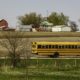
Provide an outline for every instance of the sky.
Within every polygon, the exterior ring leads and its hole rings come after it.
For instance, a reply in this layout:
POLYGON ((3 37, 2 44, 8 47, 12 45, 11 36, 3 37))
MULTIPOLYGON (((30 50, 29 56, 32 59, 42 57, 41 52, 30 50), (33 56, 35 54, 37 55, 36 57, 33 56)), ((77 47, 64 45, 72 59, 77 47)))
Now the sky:
POLYGON ((52 12, 56 12, 60 13, 62 12, 65 14, 63 15, 69 16, 69 19, 76 22, 79 26, 80 25, 79 21, 80 17, 80 0, 0 0, 0 19, 3 19, 7 20, 10 27, 16 27, 18 24, 18 16, 22 16, 26 14, 26 13, 35 12, 38 14, 43 14, 41 15, 46 16, 48 15, 52 12))

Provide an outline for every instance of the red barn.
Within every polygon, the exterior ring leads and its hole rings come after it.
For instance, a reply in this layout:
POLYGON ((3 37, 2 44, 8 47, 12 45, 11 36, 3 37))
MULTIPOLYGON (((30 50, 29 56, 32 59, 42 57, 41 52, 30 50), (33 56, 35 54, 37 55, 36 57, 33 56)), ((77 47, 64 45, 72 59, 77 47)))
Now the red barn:
POLYGON ((2 19, 1 21, 0 19, 0 27, 2 30, 6 30, 8 27, 8 22, 6 20, 2 19))

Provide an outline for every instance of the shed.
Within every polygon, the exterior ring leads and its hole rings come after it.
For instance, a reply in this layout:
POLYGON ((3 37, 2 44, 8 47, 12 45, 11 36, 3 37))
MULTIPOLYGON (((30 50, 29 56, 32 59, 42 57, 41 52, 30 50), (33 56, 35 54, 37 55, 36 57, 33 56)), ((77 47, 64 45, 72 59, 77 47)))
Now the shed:
POLYGON ((72 31, 71 27, 65 26, 66 27, 62 27, 62 31, 70 31, 68 32, 72 31))
POLYGON ((52 32, 56 32, 65 31, 70 31, 68 32, 72 31, 71 27, 69 27, 65 25, 60 25, 52 27, 52 32))
POLYGON ((21 25, 16 27, 16 31, 25 31, 30 32, 32 28, 32 25, 21 25))
POLYGON ((1 19, 0 22, 0 30, 6 30, 7 27, 8 29, 8 23, 5 19, 1 19))
POLYGON ((57 26, 53 26, 52 28, 52 32, 58 32, 62 30, 60 29, 64 26, 58 25, 57 26))

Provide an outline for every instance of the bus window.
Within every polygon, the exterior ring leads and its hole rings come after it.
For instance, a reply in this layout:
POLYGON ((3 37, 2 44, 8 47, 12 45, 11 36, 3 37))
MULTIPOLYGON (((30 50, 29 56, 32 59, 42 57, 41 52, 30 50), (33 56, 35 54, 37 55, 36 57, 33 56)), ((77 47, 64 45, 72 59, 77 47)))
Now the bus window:
POLYGON ((80 48, 80 45, 78 45, 78 48, 80 48))
POLYGON ((77 49, 77 45, 75 45, 75 49, 77 49))
POLYGON ((38 45, 38 48, 41 48, 41 45, 38 45))
POLYGON ((46 48, 46 45, 42 45, 41 48, 46 48))
POLYGON ((58 48, 58 45, 55 45, 55 48, 58 48))
POLYGON ((68 45, 68 48, 71 48, 71 45, 68 45))
POLYGON ((63 48, 66 46, 62 45, 62 49, 63 48))
POLYGON ((76 46, 79 48, 80 48, 80 45, 76 46))
POLYGON ((68 45, 65 45, 65 48, 68 48, 68 45))
POLYGON ((52 45, 52 48, 54 48, 54 45, 52 45))
POLYGON ((51 45, 49 45, 49 48, 51 48, 51 45))
POLYGON ((58 47, 60 50, 62 48, 60 44, 58 47))
POLYGON ((46 48, 48 48, 48 45, 46 45, 46 48))
POLYGON ((72 49, 74 49, 74 45, 72 45, 72 49))

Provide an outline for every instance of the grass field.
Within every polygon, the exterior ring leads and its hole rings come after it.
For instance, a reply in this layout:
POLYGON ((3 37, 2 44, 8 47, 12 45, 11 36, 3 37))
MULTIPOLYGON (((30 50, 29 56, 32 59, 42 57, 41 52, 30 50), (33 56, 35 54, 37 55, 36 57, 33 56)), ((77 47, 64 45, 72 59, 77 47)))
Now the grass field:
MULTIPOLYGON (((9 60, 0 59, 0 80, 80 80, 80 59, 31 59, 27 61, 28 60, 21 60, 21 64, 17 64, 20 66, 19 67, 13 68, 12 67, 10 64, 9 60)), ((70 33, 60 32, 36 32, 38 33, 34 32, 35 33, 31 32, 26 32, 24 36, 23 36, 24 38, 28 37, 31 38, 30 41, 37 41, 35 40, 40 41, 38 40, 43 41, 47 41, 45 40, 50 41, 78 41, 76 40, 80 41, 80 33, 68 32, 70 33), (43 37, 42 39, 40 38, 43 37)), ((5 38, 2 35, 2 33, 1 31, 0 38, 5 38)), ((4 56, 3 54, 2 56, 4 56)), ((2 52, 1 53, 2 55, 2 52)))
POLYGON ((9 60, 5 60, 7 61, 1 59, 0 62, 0 66, 1 64, 0 69, 0 80, 80 80, 80 59, 35 59, 25 60, 21 60, 21 65, 20 67, 12 68, 9 64, 9 60), (27 66, 24 66, 25 65, 27 66))
POLYGON ((0 38, 5 38, 4 34, 10 34, 13 36, 11 37, 15 37, 28 38, 26 37, 30 38, 34 37, 32 38, 37 37, 80 37, 80 32, 19 32, 20 35, 16 36, 14 35, 16 34, 14 30, 14 32, 6 31, 1 31, 0 34, 0 38), (10 32, 11 33, 9 33, 9 32, 10 32))

